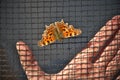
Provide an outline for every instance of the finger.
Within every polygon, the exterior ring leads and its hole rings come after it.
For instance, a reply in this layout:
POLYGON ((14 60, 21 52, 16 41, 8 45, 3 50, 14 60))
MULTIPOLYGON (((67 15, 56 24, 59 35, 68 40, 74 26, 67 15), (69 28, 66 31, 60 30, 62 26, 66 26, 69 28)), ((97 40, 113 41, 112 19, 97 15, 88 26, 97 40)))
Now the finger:
POLYGON ((34 80, 36 78, 39 80, 39 78, 43 79, 42 78, 40 78, 46 74, 42 71, 37 62, 34 58, 31 50, 30 49, 24 42, 20 41, 16 43, 16 47, 18 51, 18 53, 20 56, 20 61, 26 74, 28 79, 30 80, 34 80))
MULTIPOLYGON (((99 40, 100 42, 101 45, 102 43, 100 40, 103 40, 104 43, 105 41, 106 40, 110 42, 108 46, 108 42, 105 43, 107 43, 107 47, 105 46, 106 47, 102 46, 105 48, 103 48, 101 53, 102 53, 101 57, 96 62, 93 66, 93 70, 90 71, 90 73, 89 77, 92 77, 90 78, 95 77, 96 77, 96 78, 101 76, 101 77, 101 79, 104 79, 104 77, 102 77, 103 76, 105 75, 105 68, 106 66, 111 60, 115 55, 117 53, 120 43, 120 39, 119 41, 120 37, 120 33, 118 24, 120 23, 116 22, 119 20, 117 19, 113 19, 115 20, 111 20, 106 23, 107 27, 105 27, 107 28, 103 27, 103 31, 104 29, 108 30, 105 37, 103 36, 104 34, 103 35, 104 32, 100 34, 101 33, 96 34, 95 37, 99 34, 102 38, 98 38, 98 42, 99 40), (106 39, 111 35, 108 35, 112 33, 114 33, 113 37, 109 38, 109 40, 106 39), (114 38, 114 34, 115 35, 116 35, 115 38, 114 38), (112 38, 113 40, 111 43, 112 38), (107 29, 110 28, 111 27, 111 29, 107 29), (116 29, 114 28, 117 27, 116 29), (102 36, 100 35, 103 34, 102 36)), ((93 44, 95 44, 95 45, 92 46, 97 47, 96 44, 97 43, 94 43, 94 38, 93 40, 93 44)), ((100 45, 99 47, 101 47, 100 45)), ((88 51, 89 53, 89 50, 88 51)))
POLYGON ((108 80, 109 79, 115 75, 118 71, 119 69, 120 71, 120 48, 116 55, 111 61, 108 65, 106 69, 106 76, 108 76, 108 80))
MULTIPOLYGON (((100 59, 97 60, 96 63, 94 64, 96 66, 98 65, 101 68, 101 71, 105 69, 102 69, 102 68, 105 68, 105 66, 107 66, 107 64, 112 60, 112 58, 115 56, 116 53, 117 53, 119 47, 120 47, 120 40, 119 40, 120 39, 120 30, 118 29, 117 33, 115 34, 115 37, 113 38, 113 40, 111 38, 112 42, 110 42, 110 44, 103 51, 102 55, 100 56, 100 59), (101 67, 102 66, 102 67, 101 67)), ((107 25, 109 24, 110 25, 112 23, 112 24, 117 25, 118 23, 117 21, 118 21, 118 18, 120 20, 120 16, 118 17, 118 16, 116 16, 113 18, 114 20, 112 20, 107 22, 107 25), (117 19, 116 18, 117 18, 117 19), (113 22, 113 23, 112 22, 113 22)), ((119 27, 119 26, 118 26, 119 27)), ((99 69, 98 70, 99 70, 99 69)))
MULTIPOLYGON (((117 29, 120 27, 116 26, 110 26, 112 27, 108 26, 104 26, 95 36, 93 39, 92 38, 88 44, 87 48, 86 48, 79 53, 85 54, 84 55, 83 54, 81 58, 85 59, 86 58, 89 64, 89 61, 91 64, 92 58, 92 57, 97 55, 97 53, 100 54, 103 52, 104 48, 108 45, 108 41, 112 38, 114 37, 110 37, 114 35, 112 34, 116 35, 114 33, 119 30, 117 29)), ((75 57, 79 59, 81 55, 79 54, 75 57)))
POLYGON ((88 44, 88 48, 87 48, 81 52, 84 53, 88 53, 89 58, 87 58, 91 60, 89 61, 95 62, 96 60, 96 58, 97 60, 105 48, 109 43, 110 41, 118 30, 119 27, 117 26, 104 26, 95 36, 91 41, 90 39, 90 42, 88 44))
POLYGON ((116 19, 120 18, 120 15, 117 15, 112 18, 112 19, 116 19))
POLYGON ((24 69, 25 68, 26 68, 30 63, 31 65, 34 60, 33 59, 32 51, 28 48, 30 47, 26 46, 27 45, 23 42, 21 41, 16 43, 16 47, 18 51, 19 56, 20 54, 19 58, 20 56, 20 61, 24 69))
POLYGON ((117 53, 120 46, 120 39, 119 41, 120 37, 120 30, 116 35, 115 37, 112 41, 104 50, 102 54, 98 60, 93 64, 93 69, 94 70, 90 71, 90 75, 91 77, 95 77, 104 76, 105 74, 106 67, 108 64, 114 57, 117 53))
MULTIPOLYGON (((103 51, 99 59, 94 63, 93 68, 94 70, 90 72, 91 76, 90 74, 90 77, 95 77, 104 76, 105 72, 105 69, 107 65, 112 59, 113 57, 114 59, 114 55, 115 56, 117 52, 119 47, 120 47, 120 39, 119 41, 120 37, 120 33, 119 29, 115 31, 117 32, 113 35, 115 35, 115 38, 114 36, 110 39, 111 41, 107 46, 107 48, 106 46, 104 50, 103 48, 103 51), (91 74, 92 72, 94 74, 91 74)), ((110 24, 112 22, 110 21, 106 24, 110 24)), ((116 23, 114 22, 114 24, 118 24, 116 23)))
MULTIPOLYGON (((116 16, 114 17, 113 18, 113 19, 108 21, 106 24, 107 25, 100 29, 100 30, 95 36, 88 44, 88 46, 89 50, 93 50, 93 55, 90 56, 95 56, 93 57, 98 56, 100 56, 104 49, 109 43, 112 38, 113 38, 116 33, 120 28, 119 24, 120 26, 120 16, 116 16), (98 53, 100 54, 97 54, 98 53)), ((100 57, 96 57, 97 58, 95 59, 93 60, 95 61, 97 59, 100 57)))
POLYGON ((16 43, 16 48, 20 56, 21 55, 31 55, 32 53, 28 46, 26 46, 26 44, 24 42, 20 41, 16 43))
POLYGON ((119 41, 120 37, 120 30, 119 30, 113 39, 110 43, 104 50, 102 54, 98 60, 96 61, 95 65, 96 65, 100 64, 98 65, 104 67, 106 66, 107 66, 107 65, 112 59, 112 57, 113 59, 116 54, 120 46, 120 39, 119 41))
POLYGON ((118 16, 114 16, 111 21, 110 19, 106 24, 107 25, 113 25, 111 26, 116 25, 120 25, 120 15, 116 15, 118 16))

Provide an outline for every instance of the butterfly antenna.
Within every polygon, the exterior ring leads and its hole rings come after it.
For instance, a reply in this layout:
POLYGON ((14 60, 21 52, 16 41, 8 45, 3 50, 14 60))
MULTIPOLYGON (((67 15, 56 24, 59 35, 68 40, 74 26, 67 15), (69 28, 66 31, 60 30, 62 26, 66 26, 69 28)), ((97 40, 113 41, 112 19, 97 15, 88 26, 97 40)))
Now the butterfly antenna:
POLYGON ((64 20, 62 18, 61 21, 62 22, 64 23, 64 20))
POLYGON ((45 25, 46 29, 50 26, 45 25))

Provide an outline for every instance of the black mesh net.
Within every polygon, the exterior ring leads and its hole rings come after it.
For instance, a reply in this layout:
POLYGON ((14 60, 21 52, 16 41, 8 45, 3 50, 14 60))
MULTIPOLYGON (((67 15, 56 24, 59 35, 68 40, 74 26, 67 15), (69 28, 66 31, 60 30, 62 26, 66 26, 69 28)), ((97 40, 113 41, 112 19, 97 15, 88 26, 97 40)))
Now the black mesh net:
MULTIPOLYGON (((120 63, 119 55, 117 55, 117 58, 111 59, 113 58, 107 59, 111 56, 116 57, 115 53, 116 54, 119 54, 120 44, 119 39, 120 37, 115 38, 116 42, 115 47, 115 52, 112 46, 111 45, 110 50, 106 51, 105 50, 110 43, 114 40, 115 35, 120 36, 119 29, 120 25, 120 16, 116 23, 117 27, 113 25, 110 25, 111 29, 103 29, 102 33, 106 36, 96 35, 99 40, 97 41, 93 39, 92 42, 94 44, 92 48, 95 47, 95 49, 99 49, 97 53, 101 53, 94 56, 96 53, 93 48, 92 51, 88 49, 86 53, 83 49, 85 49, 90 43, 88 45, 88 43, 94 36, 106 23, 109 20, 113 17, 120 14, 120 1, 118 0, 63 0, 1 0, 0 3, 0 58, 0 80, 14 80, 13 78, 17 78, 15 80, 27 80, 25 79, 36 80, 49 80, 91 80, 89 79, 95 80, 93 79, 101 80, 114 79, 119 75, 120 63), (57 41, 52 44, 43 47, 39 47, 37 43, 42 37, 43 32, 45 29, 45 25, 48 25, 57 21, 61 21, 61 19, 77 28, 82 30, 82 34, 76 37, 68 38, 61 41, 57 41), (30 68, 30 73, 33 72, 33 74, 27 75, 26 74, 27 69, 22 67, 18 53, 16 49, 16 44, 18 41, 22 41, 26 43, 30 48, 36 61, 38 61, 38 64, 41 68, 40 72, 44 70, 45 74, 39 73, 39 70, 31 69, 30 68), (113 62, 114 65, 114 60, 119 62, 112 67, 106 68, 108 66, 104 65, 103 66, 96 64, 101 62, 102 61, 106 64, 110 64, 106 62, 107 60, 113 62), (97 60, 103 52, 106 54, 106 56, 103 55, 104 61, 103 59, 97 60), (86 59, 83 55, 87 54, 89 55, 90 52, 93 56, 87 56, 87 58, 86 59), (100 47, 102 46, 96 42, 103 43, 100 41, 104 42, 104 46, 100 47), (32 79, 31 77, 37 76, 41 78, 38 78, 32 79), (92 58, 91 64, 89 58, 89 57, 92 58), (102 40, 101 41, 101 37, 106 38, 102 40), (34 74, 35 71, 38 71, 38 73, 34 74), (113 29, 113 32, 108 31, 113 29), (106 37, 110 37, 110 41, 108 38, 106 37), (110 68, 112 68, 110 72, 109 72, 110 68), (107 55, 107 53, 112 53, 110 54, 107 55), (107 68, 109 73, 106 73, 107 72, 107 68), (98 46, 96 48, 95 44, 98 46), (108 33, 110 32, 111 34, 108 33)), ((113 19, 116 21, 116 18, 113 19)), ((29 59, 25 59, 26 61, 29 59)))

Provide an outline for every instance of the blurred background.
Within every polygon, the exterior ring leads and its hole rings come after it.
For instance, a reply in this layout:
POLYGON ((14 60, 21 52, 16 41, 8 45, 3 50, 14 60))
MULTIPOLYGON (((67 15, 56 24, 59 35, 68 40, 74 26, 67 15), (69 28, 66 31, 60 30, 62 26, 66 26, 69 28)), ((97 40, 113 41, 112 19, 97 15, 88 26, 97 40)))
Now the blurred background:
MULTIPOLYGON (((20 64, 19 57, 17 53, 15 45, 16 45, 16 42, 20 41, 24 41, 31 49, 36 59, 45 72, 50 73, 56 73, 63 69, 68 62, 79 52, 85 47, 88 42, 102 26, 104 26, 106 22, 114 16, 120 14, 120 0, 1 0, 0 3, 0 53, 1 51, 0 60, 0 76, 5 77, 13 75, 18 79, 15 80, 26 80, 26 76, 20 64), (79 36, 71 38, 65 39, 61 42, 57 41, 54 43, 44 47, 40 47, 37 45, 38 39, 39 41, 42 37, 43 32, 45 29, 45 25, 48 25, 56 21, 61 21, 61 19, 70 24, 74 25, 75 28, 78 28, 82 30, 82 34, 79 36), (12 74, 4 74, 1 72, 9 72, 12 74)), ((2 78, 0 79, 3 80, 2 78)))

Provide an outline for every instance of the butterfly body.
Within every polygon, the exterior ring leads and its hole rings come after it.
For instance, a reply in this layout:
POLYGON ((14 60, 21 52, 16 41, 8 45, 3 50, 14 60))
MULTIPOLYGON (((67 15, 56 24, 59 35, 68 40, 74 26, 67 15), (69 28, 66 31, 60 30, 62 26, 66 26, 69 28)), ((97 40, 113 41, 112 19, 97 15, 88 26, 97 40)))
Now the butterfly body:
POLYGON ((58 21, 53 24, 53 23, 48 26, 46 24, 46 29, 42 35, 42 39, 39 41, 38 40, 38 45, 42 47, 43 46, 47 45, 51 43, 53 43, 57 40, 61 41, 63 38, 67 38, 76 36, 80 34, 81 34, 81 30, 80 29, 76 29, 72 26, 74 25, 68 25, 68 23, 64 23, 64 22, 62 19, 61 22, 58 22, 58 21))

